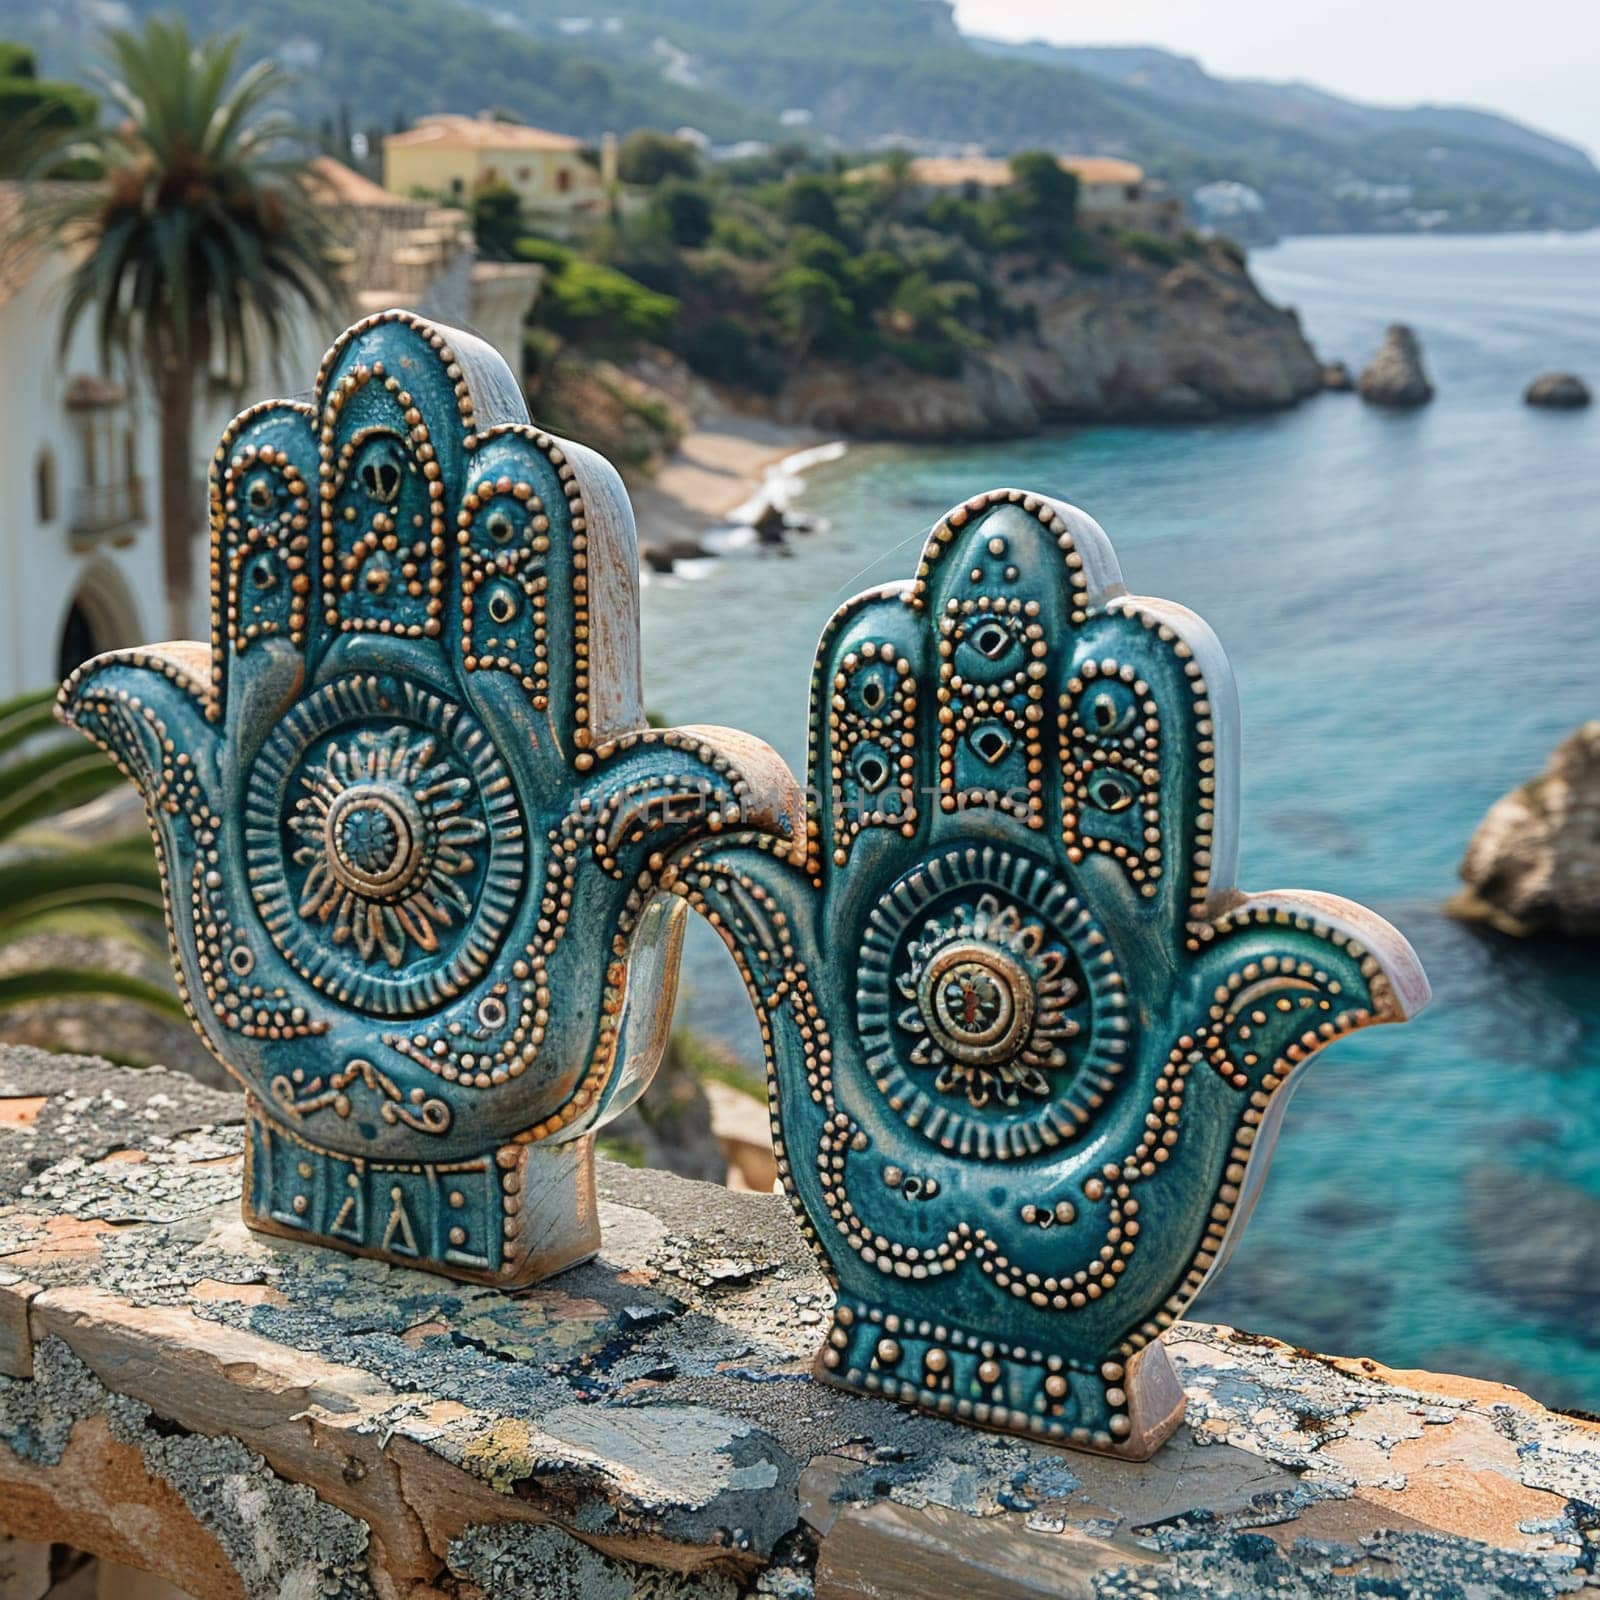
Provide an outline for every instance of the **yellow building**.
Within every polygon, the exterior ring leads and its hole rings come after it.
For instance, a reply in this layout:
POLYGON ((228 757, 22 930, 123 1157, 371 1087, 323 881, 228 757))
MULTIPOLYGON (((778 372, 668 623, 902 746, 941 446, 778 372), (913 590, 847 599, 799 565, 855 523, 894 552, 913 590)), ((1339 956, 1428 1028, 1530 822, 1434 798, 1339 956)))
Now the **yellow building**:
POLYGON ((529 212, 571 214, 600 209, 605 199, 605 184, 599 171, 584 158, 582 141, 570 136, 484 117, 444 114, 421 118, 413 127, 383 140, 384 188, 401 197, 422 193, 463 201, 482 189, 504 185, 514 189, 529 212))
MULTIPOLYGON (((1182 205, 1163 182, 1149 179, 1136 163, 1116 157, 1061 155, 1058 164, 1078 179, 1077 213, 1084 223, 1147 227, 1171 232, 1181 230, 1184 222, 1182 205)), ((981 155, 949 157, 919 157, 910 161, 908 175, 911 185, 924 190, 979 192, 1003 187, 1012 182, 1009 160, 981 155)), ((852 176, 870 177, 882 174, 882 166, 858 168, 852 176)))

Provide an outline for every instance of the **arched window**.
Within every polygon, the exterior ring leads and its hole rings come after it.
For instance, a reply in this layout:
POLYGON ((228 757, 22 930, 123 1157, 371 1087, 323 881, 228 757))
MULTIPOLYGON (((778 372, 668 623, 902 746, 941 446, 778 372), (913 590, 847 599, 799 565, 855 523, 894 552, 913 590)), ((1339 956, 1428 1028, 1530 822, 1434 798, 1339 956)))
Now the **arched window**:
POLYGON ((102 652, 127 646, 149 635, 142 625, 134 596, 118 569, 107 561, 94 561, 84 573, 63 617, 57 641, 57 677, 64 678, 84 661, 102 652))
POLYGON ((64 621, 58 648, 57 679, 65 679, 79 666, 100 652, 105 648, 97 637, 92 621, 82 603, 74 599, 64 621))
POLYGON ((41 449, 36 462, 36 518, 41 525, 53 522, 56 516, 56 489, 54 457, 49 448, 41 449))
POLYGON ((568 193, 572 187, 572 174, 570 170, 564 167, 558 170, 557 177, 557 188, 560 193, 568 193))

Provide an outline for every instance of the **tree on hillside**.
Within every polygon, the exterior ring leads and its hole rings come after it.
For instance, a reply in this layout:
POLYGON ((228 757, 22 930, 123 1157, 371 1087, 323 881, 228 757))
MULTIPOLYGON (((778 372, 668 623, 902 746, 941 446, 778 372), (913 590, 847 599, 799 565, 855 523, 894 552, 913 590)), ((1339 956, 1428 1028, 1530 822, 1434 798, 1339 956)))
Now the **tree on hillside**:
POLYGON ((693 179, 699 172, 698 152, 687 142, 655 129, 639 129, 629 134, 620 142, 617 153, 618 177, 623 183, 652 187, 669 178, 693 179))
POLYGON ((878 180, 878 187, 884 209, 892 216, 900 216, 914 187, 914 158, 910 150, 902 146, 893 146, 885 152, 878 180))
POLYGON ((479 254, 486 259, 510 261, 515 258, 517 241, 528 231, 520 198, 515 189, 505 183, 485 187, 474 193, 471 204, 471 214, 475 241, 479 254))
POLYGON ((673 178, 662 185, 654 198, 654 209, 665 232, 676 246, 699 249, 710 238, 715 218, 713 202, 704 187, 673 178))
POLYGON ((1079 185, 1075 174, 1065 169, 1054 154, 1044 151, 1025 151, 1012 156, 1010 162, 1011 183, 1005 192, 1006 208, 1011 218, 1025 227, 1036 245, 1049 249, 1061 248, 1067 241, 1075 228, 1079 185))
POLYGON ((796 226, 813 228, 828 234, 837 233, 841 225, 835 197, 835 185, 827 179, 815 174, 802 174, 789 180, 782 191, 781 200, 783 213, 787 220, 796 226))
POLYGON ((89 128, 97 114, 97 101, 91 93, 76 84, 38 79, 35 53, 24 45, 0 40, 0 176, 15 176, 34 167, 41 148, 69 134, 89 128))
POLYGON ((229 376, 246 384, 261 341, 275 351, 294 315, 322 297, 325 233, 303 184, 291 126, 265 107, 285 79, 268 61, 235 75, 239 39, 191 41, 183 21, 152 19, 138 33, 119 31, 108 36, 112 66, 105 88, 121 117, 61 145, 51 154, 92 162, 97 180, 43 188, 22 212, 21 232, 30 245, 78 250, 62 314, 62 344, 85 317, 93 318, 104 358, 144 370, 158 411, 161 538, 170 627, 179 638, 189 629, 193 583, 192 542, 204 522, 195 472, 194 415, 199 392, 219 356, 229 376))
POLYGON ((834 278, 820 269, 802 266, 789 266, 774 281, 769 292, 769 304, 789 342, 792 353, 800 359, 814 351, 825 353, 835 350, 847 339, 855 309, 834 278))

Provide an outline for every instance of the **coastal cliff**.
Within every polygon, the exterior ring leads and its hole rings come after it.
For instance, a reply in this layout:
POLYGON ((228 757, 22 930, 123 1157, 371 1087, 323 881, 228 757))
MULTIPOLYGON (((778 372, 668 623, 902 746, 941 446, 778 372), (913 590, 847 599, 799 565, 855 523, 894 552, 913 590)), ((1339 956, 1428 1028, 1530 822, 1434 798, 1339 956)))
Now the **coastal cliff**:
POLYGON ((1025 434, 1056 421, 1196 418, 1290 406, 1323 388, 1323 370, 1294 313, 1268 303, 1231 250, 1215 244, 1196 257, 1171 266, 1131 254, 1110 273, 1088 274, 1065 269, 1011 278, 1005 298, 1032 326, 967 355, 956 375, 918 374, 886 360, 868 366, 810 363, 785 383, 772 408, 779 419, 833 432, 910 440, 1025 434))

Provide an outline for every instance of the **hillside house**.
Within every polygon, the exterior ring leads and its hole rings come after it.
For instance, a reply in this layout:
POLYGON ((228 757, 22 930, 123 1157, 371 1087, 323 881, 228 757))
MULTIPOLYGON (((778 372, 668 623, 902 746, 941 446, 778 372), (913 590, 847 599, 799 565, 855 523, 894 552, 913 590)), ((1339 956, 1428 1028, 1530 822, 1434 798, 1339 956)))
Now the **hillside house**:
MULTIPOLYGON (((1085 225, 1144 229, 1161 233, 1181 233, 1185 222, 1182 204, 1163 181, 1148 178, 1139 164, 1121 158, 1093 155, 1062 155, 1058 163, 1078 179, 1078 217, 1085 225)), ((1005 186, 1012 180, 1008 159, 970 153, 959 156, 916 157, 910 164, 909 177, 913 186, 921 190, 978 192, 1005 186)), ((867 175, 882 169, 864 167, 857 175, 867 175)))
POLYGON ((383 142, 384 187, 397 196, 431 195, 462 205, 483 189, 507 185, 517 193, 525 209, 533 214, 570 217, 602 210, 607 186, 599 169, 584 158, 582 141, 567 135, 485 117, 443 114, 424 117, 409 129, 386 137, 383 142))

